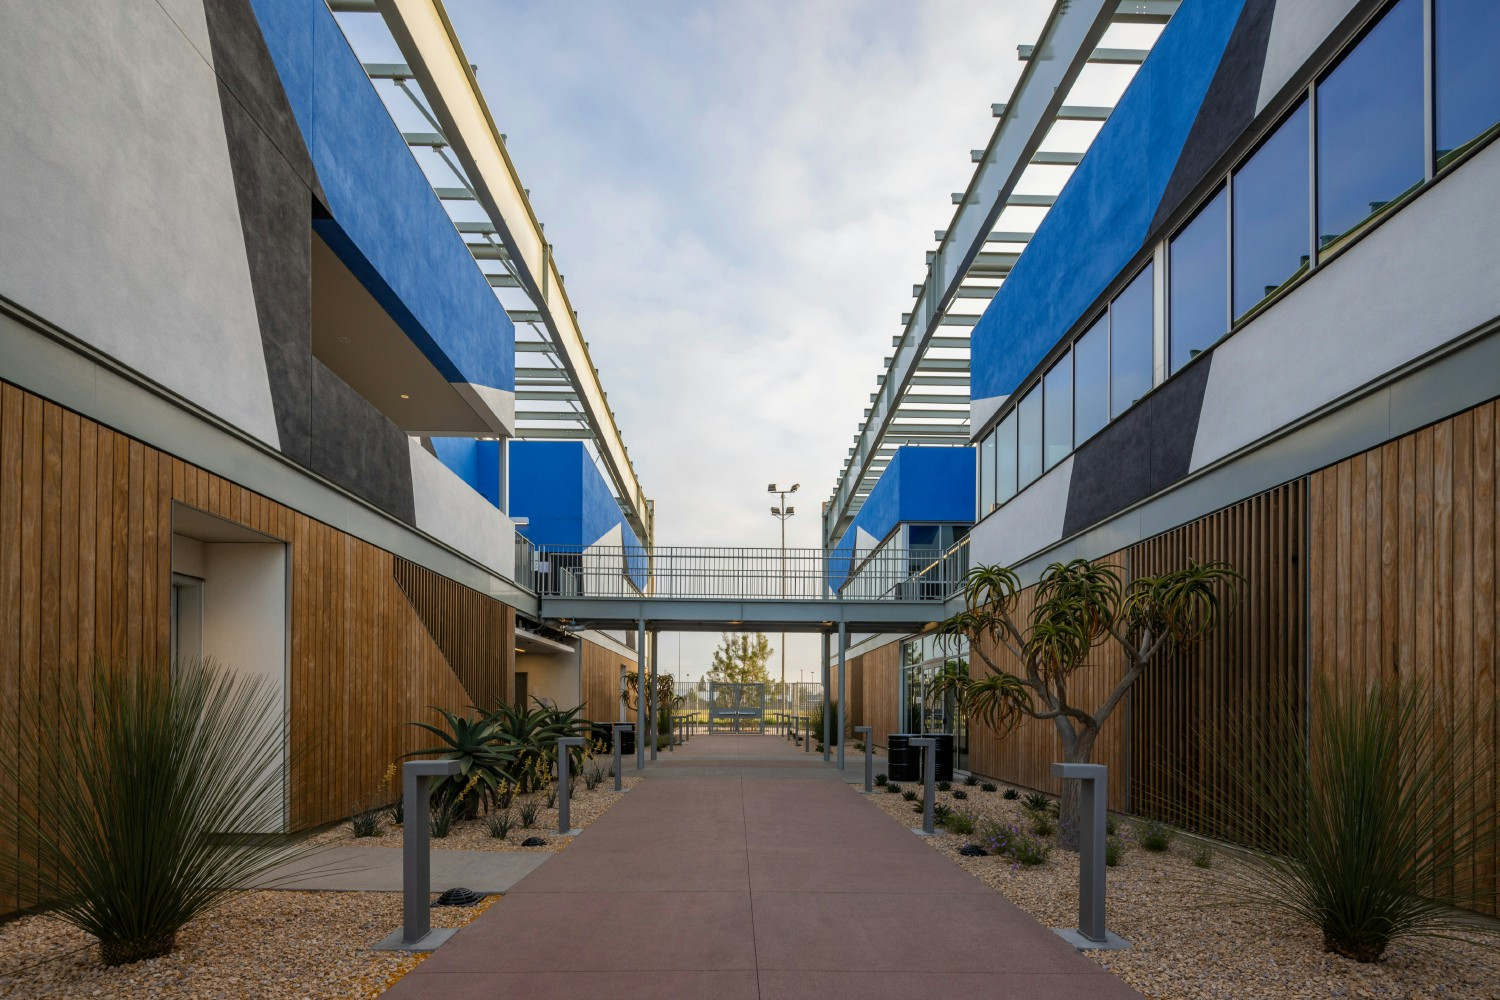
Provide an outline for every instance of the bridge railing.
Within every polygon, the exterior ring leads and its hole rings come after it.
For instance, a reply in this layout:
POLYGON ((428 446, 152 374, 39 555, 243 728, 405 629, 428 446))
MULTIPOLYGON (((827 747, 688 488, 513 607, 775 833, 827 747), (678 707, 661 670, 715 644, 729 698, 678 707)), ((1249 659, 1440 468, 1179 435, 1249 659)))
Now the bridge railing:
POLYGON ((774 600, 778 599, 943 600, 955 590, 964 570, 959 561, 936 548, 884 549, 860 559, 843 558, 847 564, 835 577, 855 573, 836 596, 829 590, 829 560, 841 559, 814 548, 655 547, 593 545, 585 548, 548 546, 537 548, 532 562, 536 592, 544 596, 587 597, 637 597, 774 600))

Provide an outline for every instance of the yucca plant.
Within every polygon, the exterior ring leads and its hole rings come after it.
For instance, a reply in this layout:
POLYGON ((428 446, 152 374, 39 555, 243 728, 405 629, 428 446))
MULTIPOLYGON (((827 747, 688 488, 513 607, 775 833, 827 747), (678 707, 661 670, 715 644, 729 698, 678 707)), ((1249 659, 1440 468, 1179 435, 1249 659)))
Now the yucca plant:
POLYGON ((1455 717, 1422 683, 1408 681, 1337 693, 1324 680, 1316 690, 1309 730, 1289 714, 1252 748, 1215 739, 1215 750, 1232 779, 1216 806, 1229 820, 1233 837, 1260 850, 1222 855, 1228 863, 1215 880, 1237 904, 1289 913, 1320 928, 1326 950, 1362 962, 1379 961, 1391 941, 1407 936, 1446 936, 1458 930, 1495 932, 1497 927, 1461 910, 1495 899, 1478 861, 1498 843, 1492 766, 1475 760, 1475 729, 1488 733, 1494 704, 1480 704, 1477 727, 1455 717))
POLYGON ((8 782, 20 792, 0 799, 0 877, 18 892, 20 905, 39 908, 97 938, 105 964, 118 965, 164 955, 173 949, 178 930, 243 886, 263 881, 270 870, 311 851, 300 843, 266 838, 283 827, 285 729, 276 692, 258 679, 232 675, 209 664, 188 663, 175 670, 94 668, 92 681, 79 684, 62 671, 49 673, 45 692, 35 691, 6 708, 2 730, 16 751, 3 757, 8 782))

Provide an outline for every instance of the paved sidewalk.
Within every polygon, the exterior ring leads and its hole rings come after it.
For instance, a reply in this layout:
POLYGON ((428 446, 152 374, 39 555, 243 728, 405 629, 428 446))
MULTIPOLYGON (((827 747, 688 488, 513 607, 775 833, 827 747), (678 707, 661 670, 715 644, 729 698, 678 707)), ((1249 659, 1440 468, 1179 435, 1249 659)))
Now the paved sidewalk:
POLYGON ((395 1000, 513 996, 529 1000, 713 998, 717 1000, 903 1000, 923 996, 1046 1000, 1141 1000, 1136 993, 846 787, 834 769, 770 736, 701 736, 647 768, 647 780, 384 995, 395 1000))

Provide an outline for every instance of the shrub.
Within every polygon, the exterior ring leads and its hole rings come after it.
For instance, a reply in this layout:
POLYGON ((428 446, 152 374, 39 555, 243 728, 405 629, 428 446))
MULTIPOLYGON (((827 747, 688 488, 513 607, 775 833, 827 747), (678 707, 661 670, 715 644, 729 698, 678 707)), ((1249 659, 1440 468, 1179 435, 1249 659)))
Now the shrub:
POLYGON ((967 810, 950 810, 943 821, 943 825, 949 832, 959 835, 965 835, 972 834, 976 827, 976 821, 972 813, 967 810))
POLYGON ((889 779, 887 773, 879 773, 874 777, 875 784, 882 786, 886 785, 889 779))
POLYGON ((1112 836, 1118 834, 1118 823, 1114 815, 1106 814, 1106 834, 1112 836))
POLYGON ((383 807, 374 807, 356 811, 349 817, 353 836, 357 838, 375 837, 380 835, 380 818, 387 810, 383 807))
POLYGON ((551 809, 556 807, 558 794, 556 786, 554 785, 548 787, 546 791, 546 808, 551 809))
POLYGON ((1253 746, 1215 744, 1214 749, 1235 779, 1218 804, 1232 818, 1234 838, 1269 850, 1225 857, 1232 862, 1214 880, 1242 905, 1274 910, 1301 918, 1322 930, 1325 949, 1360 962, 1379 961, 1391 941, 1409 935, 1445 936, 1454 930, 1496 932, 1497 928, 1462 911, 1494 898, 1492 885, 1478 862, 1500 839, 1493 794, 1494 765, 1475 760, 1476 725, 1466 720, 1473 706, 1455 696, 1459 718, 1423 684, 1407 680, 1335 693, 1325 681, 1319 684, 1309 710, 1315 722, 1306 738, 1299 715, 1289 712, 1253 746))
POLYGON ((451 831, 451 827, 457 815, 463 809, 460 803, 441 798, 434 797, 430 803, 430 828, 431 836, 435 838, 446 838, 451 831))
POLYGON ((922 814, 924 810, 924 804, 921 802, 916 802, 912 804, 912 813, 922 814))
POLYGON ((1212 848, 1206 845, 1201 845, 1195 851, 1192 859, 1195 866, 1206 869, 1211 867, 1214 854, 1212 848))
POLYGON ((1138 820, 1134 825, 1135 840, 1143 849, 1158 853, 1168 851, 1172 842, 1176 838, 1177 831, 1167 824, 1155 819, 1138 820))
POLYGON ((957 789, 952 792, 953 799, 958 800, 966 800, 968 796, 967 792, 961 789, 957 789))
POLYGON ((585 770, 584 779, 586 790, 592 791, 596 789, 603 781, 605 777, 604 771, 595 765, 591 765, 585 770))
POLYGON ((519 806, 520 823, 523 828, 534 828, 539 812, 539 804, 533 797, 526 797, 519 806))
POLYGON ((40 682, 0 706, 0 730, 7 748, 0 762, 10 792, 0 802, 0 879, 21 907, 38 907, 98 939, 105 964, 118 965, 165 955, 174 948, 177 930, 243 885, 262 880, 272 868, 309 853, 300 842, 265 844, 260 837, 218 837, 223 830, 253 833, 282 827, 284 727, 279 696, 263 683, 199 662, 172 669, 94 667, 91 684, 61 670, 44 672, 40 682))
POLYGON ((1032 866, 1044 863, 1050 855, 1051 844, 1013 825, 1003 826, 993 821, 988 821, 980 834, 980 839, 992 855, 1004 857, 1022 866, 1032 866))
POLYGON ((1118 836, 1107 836, 1105 846, 1105 862, 1107 867, 1118 867, 1123 854, 1124 845, 1118 836))
MULTIPOLYGON (((819 703, 814 705, 806 720, 808 728, 804 731, 812 734, 813 738, 818 741, 820 751, 822 747, 824 728, 823 705, 819 703)), ((838 731, 838 700, 830 699, 828 706, 830 722, 828 731, 830 744, 836 745, 841 742, 841 735, 838 731)), ((845 739, 851 735, 853 731, 846 731, 843 735, 845 739)), ((846 719, 846 730, 852 720, 846 719)))
POLYGON ((935 803, 933 809, 935 822, 940 825, 945 824, 947 818, 954 813, 951 807, 941 803, 935 803))
POLYGON ((509 810, 496 810, 489 814, 487 824, 490 837, 505 841, 514 825, 513 818, 509 810))
POLYGON ((394 803, 388 807, 392 822, 395 826, 402 826, 404 823, 404 795, 397 797, 394 803))
POLYGON ((952 787, 951 782, 944 780, 936 783, 937 790, 945 792, 950 791, 952 787))
POLYGON ((1050 836, 1057 832, 1057 819, 1046 811, 1037 811, 1027 810, 1026 814, 1031 826, 1032 832, 1040 837, 1050 836))
POLYGON ((886 792, 892 794, 897 794, 902 792, 902 786, 894 782, 889 782, 885 787, 886 792))
MULTIPOLYGON (((1019 798, 1019 793, 1017 789, 1008 787, 1002 794, 1002 797, 1007 800, 1015 800, 1019 798)), ((995 786, 987 782, 982 788, 986 791, 995 791, 995 786)))
POLYGON ((964 778, 964 785, 971 787, 977 786, 980 784, 978 777, 971 773, 964 778))
POLYGON ((1023 808, 1030 811, 1037 812, 1041 812, 1046 810, 1052 805, 1052 800, 1044 794, 1037 792, 1031 792, 1026 795, 1022 801, 1023 808))
POLYGON ((915 801, 918 797, 917 791, 912 790, 906 790, 901 793, 903 799, 907 801, 915 801))

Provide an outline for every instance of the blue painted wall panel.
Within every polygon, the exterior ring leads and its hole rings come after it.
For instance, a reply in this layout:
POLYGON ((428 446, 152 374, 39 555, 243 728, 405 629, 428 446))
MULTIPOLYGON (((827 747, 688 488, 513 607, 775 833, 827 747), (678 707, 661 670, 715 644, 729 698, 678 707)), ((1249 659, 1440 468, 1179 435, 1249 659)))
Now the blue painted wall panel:
POLYGON ((500 441, 442 437, 431 439, 433 450, 439 460, 496 508, 501 507, 500 486, 500 467, 501 445, 500 441))
POLYGON ((971 346, 971 395, 977 399, 1011 394, 1144 245, 1148 230, 1243 5, 1243 0, 1187 0, 1175 15, 972 333, 971 346))
POLYGON ((325 3, 320 0, 250 0, 310 153, 333 218, 316 221, 318 231, 448 381, 514 391, 514 328, 432 190, 325 3))
POLYGON ((595 543, 617 526, 621 528, 622 545, 633 552, 627 556, 631 578, 640 588, 645 586, 648 562, 639 541, 581 441, 512 441, 509 446, 510 515, 529 519, 529 524, 517 529, 537 546, 552 546, 580 550, 595 543))
POLYGON ((880 541, 901 523, 951 523, 972 524, 975 516, 976 454, 974 448, 903 446, 899 447, 844 535, 829 554, 828 583, 835 592, 846 581, 855 564, 855 543, 860 530, 880 541))

